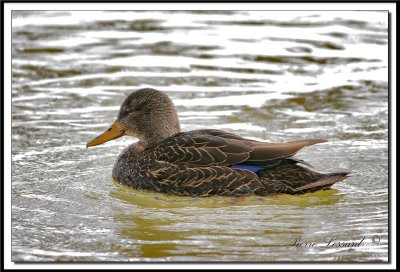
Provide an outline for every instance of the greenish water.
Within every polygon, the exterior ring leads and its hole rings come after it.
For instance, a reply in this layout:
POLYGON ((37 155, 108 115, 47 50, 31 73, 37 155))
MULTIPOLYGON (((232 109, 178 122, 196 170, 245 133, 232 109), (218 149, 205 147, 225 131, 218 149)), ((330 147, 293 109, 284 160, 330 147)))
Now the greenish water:
POLYGON ((40 12, 14 11, 12 23, 12 256, 13 262, 92 261, 152 261, 236 261, 278 262, 283 261, 388 262, 388 15, 384 12, 280 12, 276 11, 210 12, 78 12, 40 12), (273 142, 283 142, 311 138, 324 138, 330 142, 303 149, 298 155, 322 172, 351 171, 353 175, 330 190, 297 196, 281 195, 269 197, 230 198, 224 197, 194 198, 135 191, 112 182, 111 171, 115 160, 121 150, 136 139, 126 137, 110 142, 98 148, 85 149, 86 142, 107 128, 115 120, 120 104, 130 92, 143 87, 153 87, 164 91, 174 100, 184 130, 207 128, 222 129, 255 139, 273 142), (332 237, 344 243, 363 241, 358 247, 325 246, 332 237), (292 246, 297 241, 316 243, 316 246, 292 246))

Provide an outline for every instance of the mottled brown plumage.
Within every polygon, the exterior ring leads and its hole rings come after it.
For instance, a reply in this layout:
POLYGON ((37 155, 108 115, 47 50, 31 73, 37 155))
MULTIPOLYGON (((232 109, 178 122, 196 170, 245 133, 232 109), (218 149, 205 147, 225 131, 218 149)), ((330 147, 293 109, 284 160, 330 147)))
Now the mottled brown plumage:
POLYGON ((307 163, 298 160, 292 157, 303 147, 325 142, 321 139, 305 140, 283 143, 269 143, 250 140, 234 134, 219 130, 209 129, 181 132, 175 108, 170 99, 162 92, 152 89, 141 89, 131 94, 122 104, 117 120, 108 131, 91 141, 87 146, 100 144, 123 135, 130 135, 139 138, 139 142, 131 145, 122 152, 115 163, 112 175, 117 182, 139 190, 145 190, 177 195, 204 196, 215 195, 237 196, 242 195, 269 195, 281 193, 292 194, 298 194, 330 188, 333 184, 346 178, 347 173, 322 174, 311 169, 307 163), (238 166, 246 168, 256 166, 257 171, 234 168, 238 166))

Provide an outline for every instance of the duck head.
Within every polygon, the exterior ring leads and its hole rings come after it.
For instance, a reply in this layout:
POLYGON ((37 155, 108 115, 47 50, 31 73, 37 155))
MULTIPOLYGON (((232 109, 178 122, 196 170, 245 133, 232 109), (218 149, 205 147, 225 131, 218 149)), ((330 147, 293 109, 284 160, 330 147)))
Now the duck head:
POLYGON ((140 143, 146 146, 151 146, 166 138, 173 136, 181 131, 179 122, 175 107, 169 97, 164 93, 154 89, 147 88, 138 90, 130 94, 121 105, 116 121, 111 126, 108 130, 98 136, 87 143, 86 147, 96 146, 125 135, 132 136, 138 138, 140 143))

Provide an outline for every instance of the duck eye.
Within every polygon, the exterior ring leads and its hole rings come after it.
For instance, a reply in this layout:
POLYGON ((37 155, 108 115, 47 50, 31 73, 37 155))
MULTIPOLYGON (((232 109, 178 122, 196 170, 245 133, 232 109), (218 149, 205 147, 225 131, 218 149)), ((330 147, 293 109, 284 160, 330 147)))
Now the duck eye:
POLYGON ((120 112, 119 110, 118 117, 116 118, 121 119, 129 115, 132 111, 128 109, 130 108, 126 107, 122 106, 124 107, 121 107, 120 112))

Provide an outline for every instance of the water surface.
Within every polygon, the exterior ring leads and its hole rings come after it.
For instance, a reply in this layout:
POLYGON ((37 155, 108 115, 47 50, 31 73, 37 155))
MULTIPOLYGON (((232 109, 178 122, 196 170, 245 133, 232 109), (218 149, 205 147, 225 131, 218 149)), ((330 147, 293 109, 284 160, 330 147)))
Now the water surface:
POLYGON ((12 52, 12 258, 14 262, 91 261, 256 261, 265 262, 288 261, 388 262, 388 14, 384 12, 331 12, 225 11, 214 12, 132 11, 121 12, 81 11, 43 12, 13 11, 12 52), (352 171, 352 176, 329 190, 298 196, 280 195, 269 197, 230 198, 224 197, 194 198, 135 191, 117 184, 111 180, 112 165, 120 151, 136 139, 125 137, 105 144, 97 148, 85 149, 86 142, 109 127, 116 117, 120 104, 129 93, 143 87, 159 88, 169 95, 177 107, 183 130, 206 128, 224 129, 253 139, 280 142, 312 138, 324 138, 330 142, 303 149, 298 155, 321 171, 352 171), (326 241, 336 236, 342 242, 364 241, 357 247, 326 247, 326 241), (318 246, 290 246, 298 239, 304 242, 314 242, 318 246))

